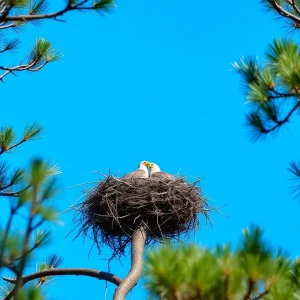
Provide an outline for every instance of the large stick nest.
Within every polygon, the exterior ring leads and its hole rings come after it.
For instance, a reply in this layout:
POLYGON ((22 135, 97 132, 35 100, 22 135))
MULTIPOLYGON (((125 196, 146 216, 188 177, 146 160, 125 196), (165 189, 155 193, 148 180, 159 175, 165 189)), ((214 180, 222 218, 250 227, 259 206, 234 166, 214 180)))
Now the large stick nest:
POLYGON ((127 245, 131 242, 131 238, 133 234, 141 225, 146 229, 147 234, 146 247, 158 241, 173 239, 178 239, 181 234, 188 234, 191 230, 195 230, 199 225, 198 213, 202 213, 207 219, 210 209, 198 181, 194 183, 189 183, 183 178, 176 178, 173 180, 165 180, 150 178, 128 179, 119 179, 112 176, 107 176, 104 180, 100 181, 98 185, 90 191, 85 201, 81 203, 78 209, 77 219, 80 223, 79 235, 81 233, 92 238, 96 244, 99 250, 104 244, 111 248, 114 256, 123 254, 127 245))

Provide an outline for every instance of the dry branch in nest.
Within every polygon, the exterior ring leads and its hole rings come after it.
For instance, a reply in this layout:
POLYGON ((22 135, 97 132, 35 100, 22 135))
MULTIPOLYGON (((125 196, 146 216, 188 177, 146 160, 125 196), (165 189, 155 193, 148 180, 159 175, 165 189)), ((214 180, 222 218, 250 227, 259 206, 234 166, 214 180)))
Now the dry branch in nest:
POLYGON ((107 176, 104 180, 100 181, 98 185, 90 192, 86 200, 80 204, 76 220, 80 222, 80 231, 78 235, 81 233, 92 238, 100 251, 102 246, 106 245, 112 250, 113 256, 123 255, 126 247, 131 241, 132 237, 136 230, 142 226, 147 233, 146 246, 151 245, 158 241, 164 240, 177 239, 183 234, 187 234, 199 226, 199 221, 198 214, 201 213, 208 219, 208 212, 212 210, 208 205, 197 180, 193 185, 189 183, 183 178, 177 178, 173 180, 165 180, 150 178, 141 178, 125 180, 119 179, 112 176, 107 176))

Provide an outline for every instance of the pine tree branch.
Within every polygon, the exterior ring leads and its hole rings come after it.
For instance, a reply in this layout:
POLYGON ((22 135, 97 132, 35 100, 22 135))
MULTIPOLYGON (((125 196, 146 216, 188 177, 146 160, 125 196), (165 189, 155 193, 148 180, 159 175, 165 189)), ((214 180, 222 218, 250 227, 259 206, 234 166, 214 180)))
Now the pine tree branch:
MULTIPOLYGON (((100 280, 104 280, 114 284, 118 286, 122 283, 122 279, 118 277, 111 273, 91 269, 79 268, 62 268, 60 269, 51 269, 38 272, 27 275, 22 277, 21 281, 23 285, 33 280, 45 277, 52 276, 65 276, 69 275, 80 276, 86 276, 96 278, 100 280)), ((13 299, 12 298, 15 292, 15 288, 3 299, 5 300, 13 299)), ((17 282, 16 279, 12 279, 4 277, 3 276, 3 280, 13 284, 17 282)))
POLYGON ((121 284, 118 287, 115 291, 113 298, 113 300, 124 300, 129 291, 133 288, 139 279, 141 275, 142 271, 143 263, 144 248, 146 239, 146 232, 144 227, 140 227, 134 234, 132 238, 131 261, 131 268, 128 274, 121 284))
POLYGON ((10 183, 4 186, 0 187, 0 191, 2 191, 8 189, 8 188, 13 186, 14 185, 16 184, 12 182, 13 183, 10 183))
MULTIPOLYGON (((15 144, 11 146, 6 148, 2 147, 0 151, 0 155, 4 153, 5 152, 7 152, 20 145, 29 140, 23 138, 22 140, 15 144)), ((2 68, 0 65, 0 69, 2 68)))
MULTIPOLYGON (((16 76, 17 75, 13 72, 18 72, 25 71, 36 72, 42 69, 45 65, 49 63, 49 62, 46 58, 45 60, 40 66, 36 67, 35 66, 39 64, 41 61, 41 57, 37 57, 35 60, 27 64, 21 64, 17 66, 13 67, 8 67, 0 66, 0 70, 4 70, 5 72, 1 75, 0 76, 0 81, 3 81, 3 78, 9 74, 11 73, 16 76)), ((26 141, 26 139, 19 142, 19 143, 6 149, 6 151, 10 150, 15 147, 21 144, 26 141)), ((3 149, 0 151, 0 155, 4 152, 3 149)))
MULTIPOLYGON (((68 275, 81 276, 86 276, 96 278, 100 280, 104 280, 114 284, 118 286, 119 284, 123 282, 123 280, 117 276, 111 273, 107 272, 100 271, 92 269, 82 268, 60 268, 58 269, 53 269, 45 270, 27 275, 22 277, 23 286, 24 285, 33 280, 38 279, 43 277, 54 276, 64 276, 68 275)), ((14 279, 3 277, 3 281, 4 280, 11 283, 16 283, 16 280, 14 279)))
POLYGON ((250 299, 253 300, 257 300, 261 299, 270 292, 268 291, 270 290, 265 289, 267 290, 264 291, 254 298, 250 299))
POLYGON ((5 30, 5 29, 17 27, 17 25, 15 21, 14 23, 12 23, 5 25, 0 25, 0 30, 5 30))
POLYGON ((271 88, 270 91, 271 92, 276 95, 269 95, 269 96, 271 99, 284 98, 296 97, 300 95, 298 95, 293 93, 282 93, 275 90, 275 88, 271 88))
POLYGON ((28 71, 33 72, 35 72, 40 70, 49 62, 45 61, 41 66, 34 68, 29 68, 28 71))
POLYGON ((300 103, 297 103, 290 111, 286 116, 285 118, 279 121, 275 121, 276 125, 268 129, 265 129, 262 133, 266 134, 271 132, 275 130, 287 122, 288 122, 293 113, 297 110, 298 107, 299 109, 300 103))
POLYGON ((16 213, 21 206, 19 203, 16 207, 13 207, 11 204, 11 211, 8 220, 6 224, 6 226, 3 238, 2 237, 1 244, 2 244, 0 248, 0 264, 1 264, 3 259, 6 242, 8 238, 9 232, 10 231, 13 219, 16 213))
POLYGON ((225 277, 224 288, 224 300, 228 300, 230 299, 229 296, 229 287, 230 275, 228 274, 227 273, 225 277))
POLYGON ((21 193, 25 191, 31 187, 29 184, 28 186, 27 186, 21 190, 14 192, 0 192, 0 196, 5 197, 19 197, 21 193))
POLYGON ((27 223, 25 235, 22 249, 21 254, 21 258, 20 263, 17 270, 15 286, 13 290, 12 296, 14 296, 15 297, 18 293, 19 289, 23 286, 23 273, 26 265, 27 259, 27 254, 30 249, 29 244, 29 242, 30 236, 33 230, 32 226, 36 212, 36 207, 38 203, 38 187, 37 185, 33 185, 33 195, 31 203, 29 217, 27 223))
POLYGON ((268 4, 269 2, 271 5, 281 16, 286 17, 290 19, 296 23, 300 25, 300 18, 294 15, 286 10, 281 6, 278 4, 276 0, 268 0, 268 4))
POLYGON ((286 0, 293 8, 296 12, 296 13, 300 15, 300 10, 296 4, 294 0, 286 0))
POLYGON ((253 281, 253 280, 249 278, 248 283, 248 288, 246 293, 244 297, 243 296, 243 300, 247 300, 251 299, 250 296, 251 298, 251 293, 253 292, 255 285, 255 281, 253 281))
POLYGON ((4 49, 0 50, 0 54, 2 54, 10 50, 6 48, 2 48, 4 49))
POLYGON ((93 6, 84 6, 88 1, 89 0, 84 0, 72 6, 69 2, 62 10, 55 12, 46 14, 42 14, 30 15, 31 14, 25 15, 20 15, 10 16, 3 14, 5 15, 0 16, 0 21, 5 22, 14 21, 18 21, 25 22, 39 20, 45 19, 49 19, 58 20, 55 18, 62 16, 67 13, 71 11, 80 11, 95 10, 98 9, 93 6))
MULTIPOLYGON (((0 66, 0 70, 7 70, 1 75, 0 76, 0 81, 3 81, 3 78, 9 74, 11 73, 12 74, 16 76, 17 75, 13 72, 28 71, 34 72, 38 71, 44 67, 48 62, 46 61, 40 66, 36 68, 33 68, 33 67, 37 62, 30 64, 25 65, 21 65, 14 67, 6 67, 0 66)), ((2 154, 1 152, 0 154, 2 154)))
POLYGON ((3 14, 7 7, 6 3, 4 6, 4 1, 0 1, 0 4, 2 8, 1 7, 0 14, 3 14))

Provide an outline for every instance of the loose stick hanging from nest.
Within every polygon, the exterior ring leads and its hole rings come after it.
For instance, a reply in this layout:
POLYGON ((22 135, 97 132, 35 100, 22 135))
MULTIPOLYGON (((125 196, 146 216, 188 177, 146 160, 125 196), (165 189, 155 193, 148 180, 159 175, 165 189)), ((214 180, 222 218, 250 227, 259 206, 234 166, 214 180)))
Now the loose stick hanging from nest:
POLYGON ((76 219, 81 226, 77 236, 81 233, 92 238, 100 251, 104 244, 112 250, 112 257, 123 255, 128 244, 132 244, 132 268, 124 282, 116 291, 115 299, 119 300, 124 298, 127 292, 136 284, 141 272, 144 247, 148 247, 163 240, 178 239, 183 234, 187 234, 199 227, 199 212, 208 219, 208 212, 213 209, 209 207, 198 181, 193 184, 189 183, 183 178, 176 178, 172 180, 165 180, 150 178, 119 179, 112 176, 106 176, 90 193, 85 201, 80 205, 76 219))

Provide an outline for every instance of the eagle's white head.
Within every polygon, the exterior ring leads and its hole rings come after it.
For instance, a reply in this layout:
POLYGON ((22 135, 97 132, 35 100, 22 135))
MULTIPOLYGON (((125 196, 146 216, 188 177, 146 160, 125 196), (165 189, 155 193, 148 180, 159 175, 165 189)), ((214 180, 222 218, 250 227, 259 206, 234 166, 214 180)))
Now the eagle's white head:
POLYGON ((143 161, 139 163, 138 168, 139 170, 143 170, 147 172, 148 172, 147 166, 148 167, 150 167, 151 163, 150 165, 150 162, 146 161, 143 161))
POLYGON ((153 163, 151 163, 149 167, 150 168, 150 172, 152 173, 161 172, 160 168, 157 164, 153 163))

